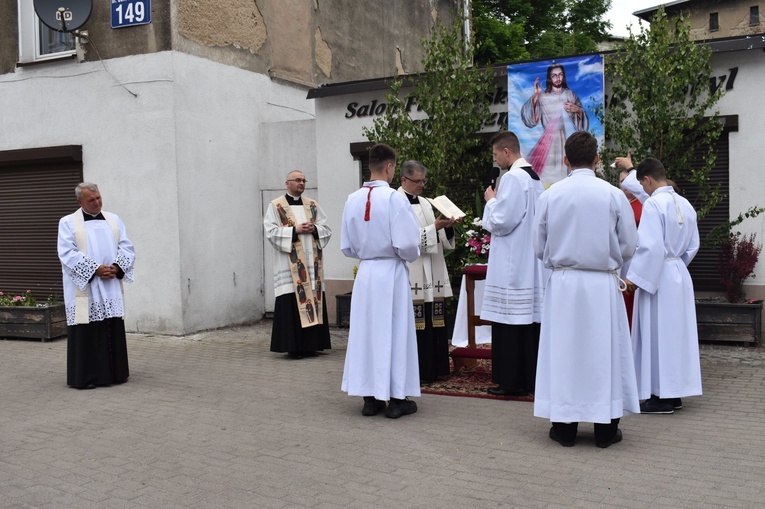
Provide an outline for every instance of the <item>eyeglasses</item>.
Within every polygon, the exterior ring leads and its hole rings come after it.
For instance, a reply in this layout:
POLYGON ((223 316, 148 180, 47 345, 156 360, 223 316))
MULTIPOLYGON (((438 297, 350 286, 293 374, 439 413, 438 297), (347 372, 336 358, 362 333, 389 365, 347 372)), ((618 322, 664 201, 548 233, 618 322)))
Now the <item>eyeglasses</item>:
POLYGON ((425 185, 427 182, 427 178, 425 178, 417 180, 412 179, 405 176, 403 176, 401 177, 417 185, 425 185))
POLYGON ((295 179, 289 179, 286 181, 293 181, 299 183, 307 183, 307 179, 297 178, 295 179))

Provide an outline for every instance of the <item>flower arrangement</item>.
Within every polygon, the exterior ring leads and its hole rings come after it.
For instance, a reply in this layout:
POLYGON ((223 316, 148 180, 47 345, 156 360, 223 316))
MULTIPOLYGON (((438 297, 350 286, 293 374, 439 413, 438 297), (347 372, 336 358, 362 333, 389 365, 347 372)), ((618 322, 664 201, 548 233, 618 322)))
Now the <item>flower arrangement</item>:
POLYGON ((37 304, 36 300, 32 294, 31 290, 27 290, 24 294, 20 295, 6 294, 0 290, 0 306, 36 306, 37 304))
POLYGON ((461 245, 469 249, 463 256, 463 260, 464 266, 472 265, 478 263, 487 263, 491 240, 490 234, 482 229, 482 223, 481 218, 474 218, 471 225, 465 227, 458 232, 461 245))

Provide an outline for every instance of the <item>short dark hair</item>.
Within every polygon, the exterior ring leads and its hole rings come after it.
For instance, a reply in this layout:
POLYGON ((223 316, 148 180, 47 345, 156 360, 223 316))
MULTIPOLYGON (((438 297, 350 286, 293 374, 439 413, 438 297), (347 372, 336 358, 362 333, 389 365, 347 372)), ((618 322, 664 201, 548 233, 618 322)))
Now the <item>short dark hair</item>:
POLYGON ((397 154, 395 150, 387 144, 380 143, 372 146, 369 150, 369 169, 374 172, 383 170, 385 165, 390 162, 395 163, 397 159, 397 154))
POLYGON ((598 153, 598 143, 596 138, 588 132, 584 131, 577 131, 569 136, 565 144, 565 154, 568 160, 569 165, 573 168, 592 168, 597 157, 598 153))
POLYGON ((501 131, 493 136, 490 141, 492 147, 506 148, 515 153, 520 153, 520 144, 517 136, 511 131, 501 131))
POLYGON ((666 172, 665 168, 659 159, 650 157, 642 161, 637 167, 636 177, 640 182, 645 176, 649 176, 655 180, 661 180, 666 179, 666 172))

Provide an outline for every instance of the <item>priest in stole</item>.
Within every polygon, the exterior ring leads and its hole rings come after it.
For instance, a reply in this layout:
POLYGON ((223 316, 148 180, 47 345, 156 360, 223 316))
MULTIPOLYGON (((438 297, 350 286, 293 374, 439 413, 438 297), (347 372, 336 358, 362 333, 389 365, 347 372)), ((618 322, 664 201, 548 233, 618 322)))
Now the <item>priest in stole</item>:
POLYGON ((323 250, 329 242, 332 233, 327 224, 326 216, 316 201, 302 196, 307 182, 304 174, 296 170, 289 173, 285 182, 287 192, 270 203, 264 219, 265 235, 275 250, 274 271, 275 302, 271 346, 272 352, 286 352, 290 358, 299 359, 308 356, 316 356, 318 351, 331 348, 330 334, 322 284, 323 278, 323 250))
POLYGON ((409 278, 411 286, 417 336, 420 377, 422 381, 429 382, 450 374, 449 347, 446 327, 445 298, 453 297, 443 251, 455 249, 454 218, 436 217, 432 206, 428 200, 421 195, 426 183, 427 169, 419 161, 410 161, 403 162, 401 170, 401 187, 397 190, 406 196, 418 220, 420 228, 420 257, 409 265, 409 278))
POLYGON ((102 210, 102 197, 96 184, 82 182, 74 190, 80 208, 75 212, 62 218, 59 222, 57 246, 62 268, 67 324, 67 385, 79 389, 87 389, 125 382, 129 375, 124 318, 122 281, 133 282, 135 254, 133 244, 127 237, 125 226, 117 215, 102 210))

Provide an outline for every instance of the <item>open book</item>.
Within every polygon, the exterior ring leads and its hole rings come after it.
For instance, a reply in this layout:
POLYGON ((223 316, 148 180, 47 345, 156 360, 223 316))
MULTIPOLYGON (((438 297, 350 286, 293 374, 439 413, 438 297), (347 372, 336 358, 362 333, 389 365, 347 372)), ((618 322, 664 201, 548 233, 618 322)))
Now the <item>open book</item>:
POLYGON ((463 218, 467 215, 461 210, 448 198, 444 194, 435 198, 427 198, 430 203, 446 218, 453 218, 456 220, 463 218))

